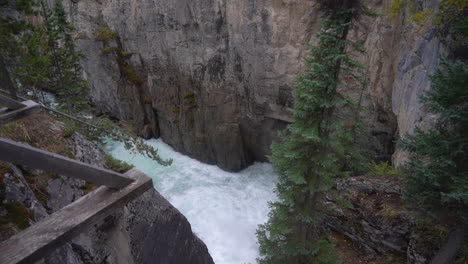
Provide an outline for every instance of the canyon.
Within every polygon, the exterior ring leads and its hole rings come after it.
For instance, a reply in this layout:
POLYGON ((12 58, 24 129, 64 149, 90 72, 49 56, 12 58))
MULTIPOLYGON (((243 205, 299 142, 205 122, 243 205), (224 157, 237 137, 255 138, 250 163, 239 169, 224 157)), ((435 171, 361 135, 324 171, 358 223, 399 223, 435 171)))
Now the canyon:
MULTIPOLYGON (((146 138, 161 138, 178 151, 206 163, 215 164, 228 171, 239 171, 255 161, 267 161, 271 143, 293 118, 288 110, 293 106, 294 77, 303 70, 303 60, 321 24, 322 12, 314 0, 281 0, 267 1, 253 0, 238 2, 220 0, 136 1, 100 1, 81 0, 68 2, 68 11, 76 28, 76 43, 88 56, 82 63, 91 87, 90 96, 97 108, 127 123, 140 135, 146 138), (112 38, 103 40, 95 34, 104 30, 115 34, 112 38), (110 46, 115 52, 108 52, 110 46)), ((409 22, 405 12, 391 19, 388 14, 391 0, 373 1, 361 0, 358 13, 346 38, 365 47, 365 53, 348 52, 352 57, 367 67, 368 85, 359 89, 340 88, 340 92, 344 97, 361 98, 361 119, 363 123, 362 144, 378 160, 392 160, 398 166, 405 158, 405 154, 395 148, 395 140, 416 128, 430 123, 430 118, 422 116, 419 97, 429 86, 429 77, 437 67, 441 46, 435 35, 409 22)), ((432 5, 431 1, 425 1, 424 5, 432 5)))
MULTIPOLYGON (((173 167, 163 168, 124 147, 121 143, 111 141, 104 145, 107 153, 136 166, 152 177, 155 187, 53 253, 43 263, 221 263, 254 262, 259 253, 255 238, 256 227, 267 220, 268 201, 275 201, 276 175, 268 161, 271 143, 278 139, 278 133, 294 120, 290 110, 294 105, 295 78, 304 71, 304 62, 323 22, 324 13, 316 0, 252 0, 238 1, 216 0, 63 0, 71 21, 75 26, 74 40, 77 48, 87 55, 82 61, 84 78, 90 83, 89 98, 97 115, 105 115, 144 138, 168 157, 176 157, 173 167), (232 251, 241 246, 242 253, 232 251), (233 225, 239 228, 228 232, 233 225)), ((397 145, 398 139, 418 128, 429 128, 436 117, 425 113, 420 101, 421 95, 430 88, 430 77, 436 70, 441 57, 448 52, 435 34, 409 21, 408 5, 395 15, 388 14, 393 0, 361 0, 346 37, 350 42, 363 47, 365 52, 358 52, 350 46, 346 50, 349 56, 364 66, 365 85, 359 86, 346 74, 340 74, 338 92, 342 98, 360 103, 358 144, 374 161, 389 161, 396 167, 402 165, 408 157, 397 145)), ((334 212, 327 217, 327 234, 336 239, 339 250, 354 243, 363 260, 372 262, 386 255, 395 255, 401 263, 427 263, 437 249, 425 241, 424 234, 444 233, 427 223, 416 223, 407 213, 402 196, 402 179, 395 177, 374 177, 370 175, 355 176, 335 181, 331 192, 323 197, 323 202, 334 212)), ((43 175, 36 171, 7 164, 8 171, 2 171, 2 187, 7 195, 0 202, 18 202, 32 213, 30 224, 40 220, 86 194, 90 185, 61 176, 47 176, 44 182, 46 197, 38 197, 35 182, 27 182, 29 175, 43 175)), ((76 159, 105 168, 104 153, 78 133, 74 133, 66 140, 76 159)), ((40 117, 36 123, 49 122, 54 135, 63 134, 64 123, 40 117)), ((432 9, 440 0, 419 1, 424 9, 432 9)), ((337 115, 348 114, 348 109, 337 109, 337 115)), ((8 213, 0 206, 0 217, 8 213)))

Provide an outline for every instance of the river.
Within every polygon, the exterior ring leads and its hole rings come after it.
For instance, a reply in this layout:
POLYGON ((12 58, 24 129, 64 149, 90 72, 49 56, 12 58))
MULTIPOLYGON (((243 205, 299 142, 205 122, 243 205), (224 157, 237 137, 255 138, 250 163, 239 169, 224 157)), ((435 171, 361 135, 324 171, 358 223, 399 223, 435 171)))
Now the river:
POLYGON ((216 166, 205 164, 175 151, 161 140, 147 140, 147 143, 157 148, 161 157, 173 159, 173 165, 166 167, 162 166, 149 159, 125 149, 122 143, 108 140, 105 147, 106 152, 116 158, 132 164, 152 178, 156 189, 180 211, 184 214, 191 224, 193 232, 205 242, 216 264, 233 264, 256 263, 255 259, 258 257, 258 245, 256 241, 255 231, 258 225, 267 221, 269 212, 268 201, 274 200, 275 196, 273 191, 277 178, 270 163, 257 163, 238 173, 225 172, 216 166))

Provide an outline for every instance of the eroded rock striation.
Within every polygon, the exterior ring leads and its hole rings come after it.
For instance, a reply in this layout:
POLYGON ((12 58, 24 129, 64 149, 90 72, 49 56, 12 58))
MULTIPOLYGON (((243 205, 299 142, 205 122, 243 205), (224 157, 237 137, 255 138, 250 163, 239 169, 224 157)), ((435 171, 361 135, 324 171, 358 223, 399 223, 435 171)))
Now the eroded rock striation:
MULTIPOLYGON (((322 14, 315 0, 235 1, 213 0, 189 0, 167 1, 131 0, 102 1, 81 0, 69 2, 69 12, 77 28, 76 42, 89 56, 83 62, 87 77, 91 82, 91 98, 99 108, 131 124, 144 137, 160 137, 178 151, 230 171, 240 170, 255 160, 264 161, 278 130, 283 129, 292 118, 288 110, 293 104, 294 77, 300 73, 309 45, 314 43, 314 36, 320 28, 322 14), (104 29, 113 33, 106 39, 95 34, 104 29)), ((388 16, 369 16, 362 10, 354 21, 348 36, 349 40, 362 44, 367 50, 359 55, 349 51, 353 57, 368 67, 368 85, 359 91, 341 89, 343 95, 354 98, 362 96, 362 115, 366 130, 362 135, 363 143, 378 159, 389 160, 394 152, 394 138, 412 130, 423 121, 418 97, 429 87, 429 76, 437 66, 441 46, 433 34, 425 33, 407 21, 405 12, 393 19, 388 16)), ((388 0, 377 1, 363 0, 360 5, 369 8, 375 13, 386 14, 392 1, 388 0)), ((405 158, 398 151, 393 157, 396 164, 405 158)), ((423 3, 430 5, 432 0, 423 3)))
MULTIPOLYGON (((379 263, 379 259, 385 258, 392 263, 425 264, 429 263, 444 242, 448 233, 448 228, 427 218, 416 217, 406 206, 401 193, 402 179, 397 176, 371 176, 352 177, 336 180, 333 190, 323 200, 332 213, 328 214, 325 221, 326 225, 331 231, 336 232, 347 238, 356 250, 363 252, 363 263, 379 263)), ((347 260, 343 263, 354 263, 347 260)))

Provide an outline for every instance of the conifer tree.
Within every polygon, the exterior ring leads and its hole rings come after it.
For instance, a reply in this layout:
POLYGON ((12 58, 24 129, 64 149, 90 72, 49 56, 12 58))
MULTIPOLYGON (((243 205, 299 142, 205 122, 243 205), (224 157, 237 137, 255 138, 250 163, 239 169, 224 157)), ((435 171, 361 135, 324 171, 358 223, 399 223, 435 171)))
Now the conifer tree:
POLYGON ((30 33, 34 31, 34 27, 22 19, 17 17, 37 14, 34 10, 34 1, 32 0, 11 1, 7 0, 0 0, 0 11, 3 13, 0 19, 0 88, 8 90, 13 98, 17 99, 16 92, 16 79, 15 72, 21 73, 23 65, 18 61, 23 52, 25 47, 21 40, 23 37, 27 38, 30 33))
POLYGON ((14 99, 19 99, 16 88, 20 86, 22 95, 33 93, 34 99, 45 103, 39 90, 53 91, 58 94, 58 98, 61 102, 63 108, 67 109, 70 114, 67 118, 75 121, 63 121, 72 125, 74 131, 79 130, 93 140, 99 142, 107 138, 111 138, 118 141, 124 142, 127 149, 131 149, 163 165, 171 165, 171 160, 162 159, 158 154, 157 150, 129 131, 123 130, 105 118, 95 120, 92 124, 82 121, 76 117, 81 106, 87 104, 86 95, 87 84, 81 76, 82 69, 79 62, 83 56, 82 52, 76 51, 72 36, 75 28, 67 19, 67 15, 63 6, 61 0, 56 0, 52 10, 46 6, 44 1, 40 1, 40 6, 36 4, 35 0, 0 0, 0 10, 3 14, 0 18, 0 89, 9 90, 11 95, 14 99), (37 25, 33 25, 27 22, 25 18, 32 15, 41 15, 44 23, 37 25), (34 11, 39 7, 40 12, 34 11))
POLYGON ((67 14, 64 8, 61 0, 56 0, 52 9, 47 8, 44 2, 41 3, 42 13, 44 20, 44 28, 46 33, 50 56, 51 56, 52 64, 50 75, 48 88, 58 94, 58 98, 61 104, 61 107, 67 109, 68 113, 79 111, 86 103, 86 94, 88 86, 86 81, 82 77, 82 69, 79 61, 85 56, 81 51, 77 51, 73 39, 74 26, 68 21, 67 14))
POLYGON ((257 232, 260 248, 259 262, 263 264, 298 263, 338 263, 338 257, 333 244, 324 237, 320 223, 327 211, 320 202, 321 197, 331 186, 333 178, 344 174, 345 170, 351 168, 358 155, 353 148, 354 127, 344 125, 345 121, 333 116, 336 109, 346 107, 350 102, 341 98, 336 91, 340 75, 351 75, 358 64, 346 56, 345 50, 348 44, 346 37, 352 15, 352 10, 332 9, 325 20, 318 36, 319 41, 317 45, 311 48, 310 56, 305 60, 306 72, 297 79, 295 92, 294 121, 281 135, 282 141, 272 145, 272 153, 271 160, 276 171, 280 175, 276 190, 279 201, 272 204, 268 222, 260 226, 257 232))
POLYGON ((445 220, 450 219, 454 225, 468 223, 468 93, 467 85, 468 81, 468 66, 465 62, 457 61, 453 63, 443 60, 439 70, 431 79, 431 88, 422 99, 423 104, 429 112, 434 114, 438 117, 433 127, 427 131, 417 130, 412 134, 403 139, 403 148, 409 152, 409 160, 403 168, 404 184, 404 195, 412 206, 434 217, 445 220))

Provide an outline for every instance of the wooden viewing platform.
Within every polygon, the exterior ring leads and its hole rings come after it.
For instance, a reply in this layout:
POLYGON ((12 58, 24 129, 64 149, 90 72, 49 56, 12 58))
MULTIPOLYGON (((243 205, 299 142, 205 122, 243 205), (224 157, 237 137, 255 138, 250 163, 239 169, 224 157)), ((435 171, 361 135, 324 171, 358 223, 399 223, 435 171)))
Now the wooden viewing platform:
MULTIPOLYGON (((114 210, 125 205, 152 187, 152 179, 135 168, 122 174, 88 164, 26 145, 0 138, 0 160, 10 162, 16 165, 22 165, 88 181, 102 186, 23 231, 0 243, 0 264, 34 263, 51 253, 91 226, 108 216, 114 210)), ((18 102, 0 94, 0 105, 5 106, 0 111, 0 126, 40 111, 40 105, 32 101, 18 102)))

